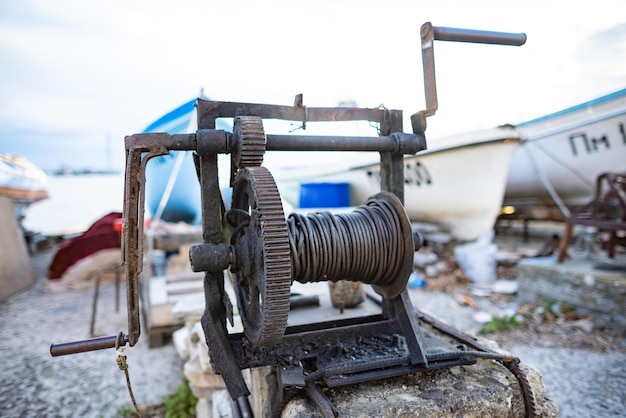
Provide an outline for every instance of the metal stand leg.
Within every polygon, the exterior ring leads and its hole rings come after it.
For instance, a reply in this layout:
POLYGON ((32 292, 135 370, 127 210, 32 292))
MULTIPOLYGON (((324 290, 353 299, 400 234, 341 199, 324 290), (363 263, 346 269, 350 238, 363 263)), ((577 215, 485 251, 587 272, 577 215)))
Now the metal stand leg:
POLYGON ((557 262, 562 264, 567 255, 567 250, 571 237, 573 225, 571 224, 567 224, 565 231, 560 243, 557 262))
POLYGON ((95 282, 94 295, 92 305, 92 312, 90 326, 90 336, 94 336, 94 332, 97 309, 97 304, 99 296, 99 291, 102 275, 112 270, 113 270, 115 274, 115 311, 119 312, 120 287, 121 275, 121 265, 116 265, 103 270, 96 276, 95 282))
POLYGON ((119 312, 119 306, 120 290, 120 286, 121 266, 116 266, 115 269, 115 313, 119 312))
POLYGON ((89 335, 92 337, 94 336, 95 321, 97 309, 97 303, 99 295, 99 290, 102 273, 101 271, 96 277, 92 307, 92 313, 91 318, 89 335))

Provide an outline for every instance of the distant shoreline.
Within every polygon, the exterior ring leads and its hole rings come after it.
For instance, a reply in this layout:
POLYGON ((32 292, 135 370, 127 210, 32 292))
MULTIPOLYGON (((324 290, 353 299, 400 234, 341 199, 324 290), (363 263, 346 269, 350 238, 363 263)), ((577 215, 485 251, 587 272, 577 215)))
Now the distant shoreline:
POLYGON ((46 171, 46 174, 50 176, 65 176, 88 175, 118 175, 123 173, 123 170, 101 170, 85 169, 81 170, 65 169, 60 170, 46 171))

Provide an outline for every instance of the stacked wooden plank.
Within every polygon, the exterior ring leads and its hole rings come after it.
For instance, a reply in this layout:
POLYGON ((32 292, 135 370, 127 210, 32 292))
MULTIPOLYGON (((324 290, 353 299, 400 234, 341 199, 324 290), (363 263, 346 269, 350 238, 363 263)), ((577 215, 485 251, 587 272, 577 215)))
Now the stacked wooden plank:
POLYGON ((147 307, 144 311, 145 325, 148 331, 150 340, 150 347, 156 347, 161 346, 172 333, 184 325, 185 318, 174 314, 174 307, 179 302, 191 298, 197 299, 203 298, 204 292, 203 287, 204 277, 204 273, 179 273, 181 274, 151 277, 147 283, 147 307))

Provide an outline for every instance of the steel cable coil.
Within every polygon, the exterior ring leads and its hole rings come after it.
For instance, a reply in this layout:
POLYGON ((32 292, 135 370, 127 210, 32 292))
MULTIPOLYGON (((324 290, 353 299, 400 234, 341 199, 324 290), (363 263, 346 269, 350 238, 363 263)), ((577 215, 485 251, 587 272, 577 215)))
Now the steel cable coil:
POLYGON ((303 215, 295 213, 290 215, 287 221, 291 259, 293 268, 293 279, 301 283, 346 280, 381 286, 388 286, 396 279, 402 267, 406 251, 415 251, 406 247, 402 233, 400 215, 391 203, 384 199, 370 199, 366 204, 359 207, 351 213, 334 215, 329 212, 320 212, 303 215))

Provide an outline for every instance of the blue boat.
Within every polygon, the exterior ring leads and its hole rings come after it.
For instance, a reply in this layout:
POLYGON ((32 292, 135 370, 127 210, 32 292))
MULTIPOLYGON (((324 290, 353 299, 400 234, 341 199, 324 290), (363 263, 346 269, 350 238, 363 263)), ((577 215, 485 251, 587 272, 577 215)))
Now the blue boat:
MULTIPOLYGON (((200 188, 193 160, 193 151, 172 151, 168 155, 156 157, 150 160, 146 167, 146 201, 147 215, 152 219, 158 219, 168 222, 183 222, 194 225, 201 224, 201 201, 200 188)), ((196 131, 196 98, 183 104, 159 118, 144 129, 142 133, 163 132, 171 134, 191 133, 196 131)), ((220 129, 230 130, 226 123, 218 120, 218 125, 220 129)), ((208 100, 205 96, 202 100, 208 100)))

